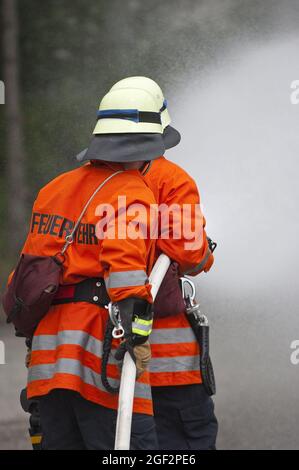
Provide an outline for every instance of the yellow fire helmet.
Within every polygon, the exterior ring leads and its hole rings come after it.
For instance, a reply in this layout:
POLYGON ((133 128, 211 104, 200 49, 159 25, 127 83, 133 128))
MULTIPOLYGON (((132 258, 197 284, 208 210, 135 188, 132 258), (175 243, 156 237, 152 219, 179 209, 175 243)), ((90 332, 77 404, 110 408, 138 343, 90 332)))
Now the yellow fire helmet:
POLYGON ((110 91, 122 89, 126 89, 131 88, 144 90, 150 93, 157 101, 161 114, 161 118, 163 130, 170 124, 171 120, 167 106, 167 102, 159 85, 153 80, 147 77, 139 76, 132 76, 119 81, 114 85, 112 87, 110 91))
POLYGON ((142 89, 149 92, 157 101, 161 114, 161 120, 163 131, 163 137, 166 150, 177 145, 180 141, 181 137, 179 132, 174 128, 170 126, 171 120, 168 109, 167 101, 159 85, 155 81, 150 78, 143 76, 133 76, 121 80, 112 86, 111 90, 122 89, 142 89))
POLYGON ((159 86, 155 81, 149 78, 136 76, 123 79, 116 83, 102 99, 97 115, 97 123, 93 132, 93 137, 88 148, 79 153, 76 158, 79 162, 93 159, 111 161, 124 161, 152 160, 164 154, 165 150, 175 146, 180 142, 180 133, 169 125, 171 121, 167 108, 167 103, 159 86))
POLYGON ((163 132, 160 107, 158 102, 151 93, 145 90, 132 87, 126 88, 112 89, 105 95, 101 101, 97 116, 98 120, 95 128, 92 134, 108 134, 131 133, 155 133, 162 134, 163 132))

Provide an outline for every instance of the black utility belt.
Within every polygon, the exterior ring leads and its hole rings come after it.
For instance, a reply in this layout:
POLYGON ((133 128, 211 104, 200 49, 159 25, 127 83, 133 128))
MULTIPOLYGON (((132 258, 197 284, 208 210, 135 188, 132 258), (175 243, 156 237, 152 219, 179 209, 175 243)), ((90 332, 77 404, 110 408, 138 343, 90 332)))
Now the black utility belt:
POLYGON ((110 300, 106 289, 104 279, 102 278, 89 278, 76 284, 60 285, 53 300, 52 305, 64 304, 76 302, 86 302, 94 304, 103 307, 109 304, 110 300))

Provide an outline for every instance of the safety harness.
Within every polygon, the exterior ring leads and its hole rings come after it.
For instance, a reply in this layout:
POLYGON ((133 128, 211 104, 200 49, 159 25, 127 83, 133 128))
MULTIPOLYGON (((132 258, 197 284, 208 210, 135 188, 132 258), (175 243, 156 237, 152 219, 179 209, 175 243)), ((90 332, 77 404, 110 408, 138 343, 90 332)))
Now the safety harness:
POLYGON ((64 285, 60 285, 57 291, 52 304, 54 305, 71 303, 74 302, 86 302, 94 304, 99 306, 104 307, 108 305, 110 301, 105 285, 103 278, 89 278, 75 284, 64 285))

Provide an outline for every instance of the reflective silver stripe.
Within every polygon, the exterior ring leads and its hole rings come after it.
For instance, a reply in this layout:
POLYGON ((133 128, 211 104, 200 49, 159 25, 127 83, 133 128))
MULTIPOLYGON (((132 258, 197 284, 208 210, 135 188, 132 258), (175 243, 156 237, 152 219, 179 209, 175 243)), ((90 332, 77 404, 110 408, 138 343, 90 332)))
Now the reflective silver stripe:
POLYGON ((136 382, 135 385, 135 389, 134 396, 137 398, 142 398, 150 400, 152 400, 151 388, 149 384, 138 382, 136 382))
POLYGON ((149 338, 151 344, 168 344, 187 343, 191 343, 197 341, 194 334, 192 328, 188 327, 184 328, 156 328, 154 327, 151 334, 149 338))
POLYGON ((207 262, 211 254, 211 252, 209 248, 208 248, 207 252, 205 256, 201 262, 198 265, 191 269, 185 272, 184 275, 192 274, 202 270, 207 262))
POLYGON ((170 372, 183 372, 190 371, 199 370, 200 366, 200 358, 199 354, 194 356, 184 356, 161 358, 152 358, 150 364, 149 369, 151 373, 170 372))
MULTIPOLYGON (((81 364, 79 360, 64 358, 58 360, 53 364, 41 364, 30 367, 28 371, 28 383, 38 380, 46 380, 51 379, 54 375, 59 373, 70 374, 78 376, 87 384, 94 386, 103 391, 106 391, 102 383, 101 377, 99 373, 97 373, 88 367, 81 364)), ((151 390, 149 385, 142 383, 136 382, 135 389, 135 397, 140 398, 151 399, 151 390)), ((109 381, 114 387, 119 385, 119 380, 109 378, 109 381)))
POLYGON ((132 322, 132 330, 136 329, 137 330, 141 330, 148 333, 150 332, 152 328, 152 324, 148 325, 144 325, 138 322, 132 322))
MULTIPOLYGON (((38 335, 33 337, 32 347, 32 351, 45 350, 55 350, 58 346, 65 345, 79 345, 85 350, 91 353, 100 358, 102 357, 103 347, 102 341, 87 333, 83 331, 79 330, 65 330, 60 332, 56 335, 38 335)), ((117 362, 110 353, 109 360, 109 364, 117 364, 117 362)))
POLYGON ((134 271, 128 271, 112 272, 105 280, 106 288, 108 289, 115 288, 128 287, 144 285, 148 282, 148 277, 145 271, 141 270, 136 270, 134 271))

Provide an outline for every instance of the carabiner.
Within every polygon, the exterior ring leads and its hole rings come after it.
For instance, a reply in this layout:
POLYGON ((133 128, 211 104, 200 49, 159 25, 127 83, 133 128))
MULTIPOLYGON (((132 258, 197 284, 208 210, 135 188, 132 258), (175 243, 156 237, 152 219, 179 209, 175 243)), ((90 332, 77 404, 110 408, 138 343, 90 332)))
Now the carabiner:
POLYGON ((117 304, 110 302, 108 306, 108 310, 111 321, 114 326, 112 333, 113 338, 118 339, 122 338, 124 335, 124 329, 121 324, 120 313, 117 304))
POLYGON ((189 297, 190 301, 193 303, 195 299, 196 294, 196 290, 194 282, 190 280, 191 279, 184 277, 180 277, 182 290, 183 296, 183 298, 186 299, 189 297), (190 289, 191 287, 191 294, 187 294, 186 288, 187 288, 188 285, 190 289))
POLYGON ((122 326, 117 326, 119 327, 114 327, 113 332, 112 330, 112 334, 113 338, 118 339, 123 338, 124 334, 124 330, 122 326))

